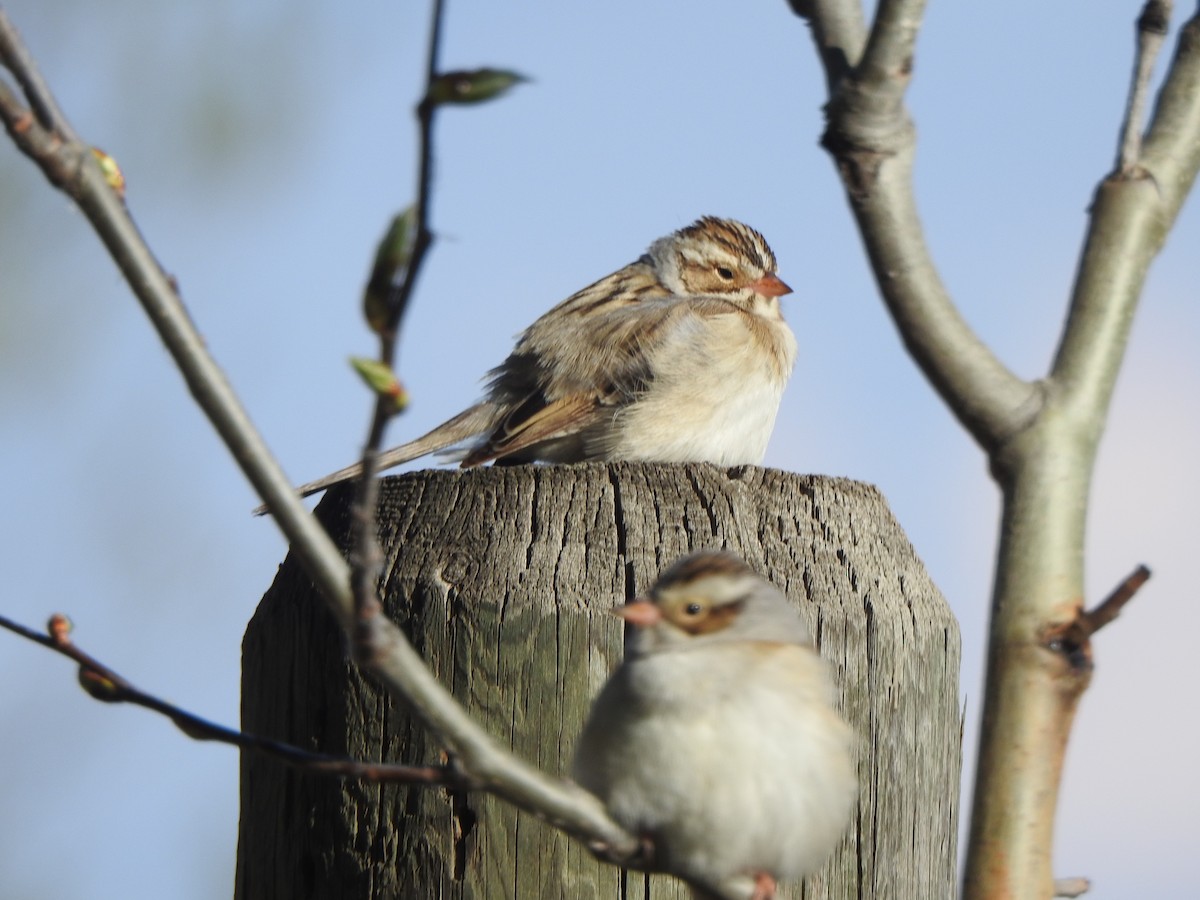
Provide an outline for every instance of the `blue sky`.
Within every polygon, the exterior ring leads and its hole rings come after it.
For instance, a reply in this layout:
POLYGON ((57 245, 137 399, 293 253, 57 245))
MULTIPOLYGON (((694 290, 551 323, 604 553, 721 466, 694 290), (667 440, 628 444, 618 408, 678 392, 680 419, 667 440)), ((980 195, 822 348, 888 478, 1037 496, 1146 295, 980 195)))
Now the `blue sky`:
MULTIPOLYGON (((768 236, 794 294, 784 304, 802 350, 765 463, 773 467, 863 479, 879 486, 962 623, 969 747, 978 721, 982 646, 998 505, 982 456, 909 362, 877 296, 830 161, 818 146, 822 82, 806 27, 780 1, 754 4, 448 0, 444 67, 503 65, 534 78, 501 102, 440 117, 433 221, 439 237, 405 326, 400 365, 414 404, 392 430, 396 442, 434 425, 478 396, 480 376, 505 356, 513 335, 566 294, 638 256, 652 239, 707 213, 743 218, 768 236)), ((6 2, 78 131, 121 162, 131 209, 286 470, 301 482, 354 459, 366 430, 369 401, 344 359, 375 349, 358 313, 359 293, 378 233, 413 194, 415 134, 411 115, 424 65, 427 4, 300 2, 149 4, 126 0, 6 2)), ((237 722, 240 636, 286 547, 270 522, 246 514, 257 501, 192 402, 132 297, 79 214, 12 147, 0 148, 0 463, 9 476, 0 524, 5 613, 36 625, 57 609, 74 617, 78 642, 147 689, 224 723, 237 722)), ((1175 699, 1200 681, 1193 639, 1200 622, 1192 566, 1200 502, 1196 274, 1200 215, 1191 201, 1151 274, 1097 467, 1089 540, 1088 587, 1093 603, 1141 561, 1156 577, 1096 645, 1098 668, 1070 745, 1054 870, 1094 878, 1093 899, 1182 897, 1194 884, 1190 862, 1200 830, 1197 722, 1175 699)), ((1130 62, 1136 4, 1069 0, 1047 6, 933 4, 926 17, 910 99, 918 130, 917 193, 934 255, 966 318, 1021 376, 1037 377, 1054 349, 1094 184, 1112 164, 1130 62)), ((231 890, 237 815, 237 754, 225 747, 192 743, 148 712, 97 705, 78 690, 70 665, 35 647, 0 634, 0 768, 0 894, 17 900, 224 896, 231 890)))

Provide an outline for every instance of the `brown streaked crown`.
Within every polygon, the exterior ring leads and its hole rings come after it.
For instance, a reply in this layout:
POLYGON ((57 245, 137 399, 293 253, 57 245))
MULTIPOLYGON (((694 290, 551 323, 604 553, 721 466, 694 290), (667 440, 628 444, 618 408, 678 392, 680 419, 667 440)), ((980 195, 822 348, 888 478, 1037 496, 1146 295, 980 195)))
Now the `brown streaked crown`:
POLYGON ((675 233, 682 238, 702 238, 724 247, 734 256, 746 259, 764 272, 773 273, 777 270, 777 261, 764 236, 752 227, 738 221, 711 216, 704 216, 675 233))
POLYGON ((661 574, 652 591, 656 595, 665 590, 684 585, 692 584, 702 578, 716 576, 754 575, 753 570, 742 560, 734 554, 724 551, 700 551, 680 559, 661 574))

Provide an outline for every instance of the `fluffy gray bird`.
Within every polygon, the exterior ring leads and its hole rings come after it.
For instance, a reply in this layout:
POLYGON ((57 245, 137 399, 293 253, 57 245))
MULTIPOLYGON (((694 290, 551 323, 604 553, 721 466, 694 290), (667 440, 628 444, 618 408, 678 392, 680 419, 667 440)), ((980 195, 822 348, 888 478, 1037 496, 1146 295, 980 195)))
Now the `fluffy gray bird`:
POLYGON ((575 780, 602 799, 612 817, 631 832, 651 838, 663 867, 688 879, 720 884, 742 876, 757 900, 774 896, 776 880, 809 875, 822 865, 848 827, 857 792, 852 733, 833 708, 825 666, 813 647, 807 627, 780 591, 730 553, 704 552, 683 558, 663 574, 648 595, 615 611, 633 626, 623 661, 600 692, 578 743, 573 769, 575 780))

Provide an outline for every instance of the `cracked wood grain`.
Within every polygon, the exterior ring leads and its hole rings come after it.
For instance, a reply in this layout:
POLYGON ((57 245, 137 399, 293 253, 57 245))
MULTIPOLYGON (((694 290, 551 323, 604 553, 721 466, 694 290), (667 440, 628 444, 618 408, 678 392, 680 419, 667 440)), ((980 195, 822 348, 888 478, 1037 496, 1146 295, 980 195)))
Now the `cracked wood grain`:
MULTIPOLYGON (((782 898, 949 898, 954 894, 960 750, 957 625, 878 492, 870 485, 761 468, 623 464, 418 471, 381 484, 380 535, 386 557, 382 587, 389 615, 403 627, 434 671, 490 732, 549 773, 564 773, 591 699, 621 656, 621 624, 605 612, 647 588, 664 566, 691 549, 728 547, 781 586, 807 617, 833 670, 842 708, 860 736, 860 801, 857 822, 825 869, 804 886, 785 886, 782 898)), ((308 777, 244 758, 237 898, 573 898, 667 900, 688 895, 670 878, 621 872, 544 823, 486 794, 356 785, 308 777)), ((352 668, 334 625, 299 567, 289 558, 248 626, 243 651, 243 727, 318 749, 365 758, 426 762, 437 759, 439 749, 414 722, 352 668)), ((343 546, 349 531, 349 493, 333 492, 319 506, 319 519, 343 546)))

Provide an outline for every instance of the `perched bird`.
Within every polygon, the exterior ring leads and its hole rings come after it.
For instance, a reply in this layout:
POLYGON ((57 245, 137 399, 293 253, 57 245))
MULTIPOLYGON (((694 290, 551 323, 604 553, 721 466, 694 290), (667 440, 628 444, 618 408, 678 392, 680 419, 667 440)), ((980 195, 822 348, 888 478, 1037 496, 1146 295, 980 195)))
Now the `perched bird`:
MULTIPOLYGON (((490 372, 485 398, 421 437, 379 454, 380 470, 469 441, 460 456, 464 468, 495 460, 506 463, 604 460, 689 461, 734 465, 761 462, 796 354, 796 340, 781 316, 778 298, 791 290, 776 274, 776 258, 760 233, 738 221, 707 217, 654 242, 643 257, 564 300, 523 331, 508 359, 490 372)), ((357 463, 297 489, 305 496, 362 474, 357 463)))
POLYGON ((615 611, 632 626, 624 659, 599 694, 579 740, 573 766, 574 779, 601 799, 616 822, 653 842, 656 864, 692 882, 725 883, 738 877, 753 885, 755 899, 774 896, 776 878, 795 879, 819 869, 847 828, 857 792, 852 733, 832 707, 825 666, 814 649, 807 627, 780 591, 731 553, 703 551, 684 558, 663 573, 648 595, 615 611))

